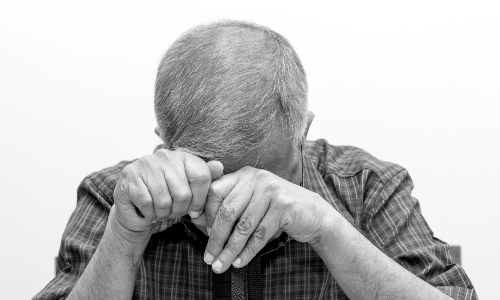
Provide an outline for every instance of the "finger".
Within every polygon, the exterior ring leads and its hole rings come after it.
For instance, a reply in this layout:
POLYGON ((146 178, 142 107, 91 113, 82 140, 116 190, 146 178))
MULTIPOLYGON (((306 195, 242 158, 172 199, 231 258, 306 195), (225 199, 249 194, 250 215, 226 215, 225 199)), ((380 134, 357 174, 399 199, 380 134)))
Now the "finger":
MULTIPOLYGON (((207 164, 210 170, 212 176, 212 180, 216 180, 220 178, 223 174, 223 166, 221 162, 215 161, 209 161, 207 164)), ((202 212, 200 216, 197 218, 193 218, 192 216, 192 222, 195 224, 203 227, 206 228, 206 216, 205 212, 202 212)), ((208 232, 203 231, 207 236, 208 232)))
POLYGON ((131 184, 132 179, 131 178, 135 176, 134 171, 130 164, 123 169, 120 177, 115 187, 113 195, 114 201, 114 205, 122 211, 126 212, 132 217, 138 216, 144 219, 145 217, 141 212, 134 204, 131 199, 129 188, 131 184))
POLYGON ((221 273, 226 271, 230 267, 232 263, 240 253, 264 216, 268 210, 269 202, 262 198, 263 195, 259 195, 250 199, 250 203, 245 210, 237 222, 224 248, 220 253, 212 266, 215 272, 221 273))
POLYGON ((202 213, 198 218, 190 220, 193 222, 191 223, 193 223, 200 226, 204 227, 206 226, 206 222, 205 213, 202 213))
POLYGON ((145 217, 140 211, 137 207, 134 206, 133 208, 134 208, 137 215, 142 218, 146 218, 145 217))
POLYGON ((188 181, 192 196, 189 209, 189 215, 193 218, 198 218, 201 214, 203 210, 210 185, 212 181, 212 175, 211 171, 206 163, 200 158, 196 156, 187 153, 183 156, 184 158, 184 167, 186 176, 188 181))
POLYGON ((179 160, 177 164, 171 164, 168 169, 163 169, 163 174, 169 190, 172 201, 171 209, 170 218, 175 217, 179 217, 187 214, 191 202, 192 196, 191 190, 188 179, 186 175, 182 161, 179 160))
POLYGON ((163 173, 159 167, 156 160, 150 159, 141 162, 144 166, 143 170, 147 170, 147 176, 145 181, 148 189, 153 199, 153 206, 158 220, 162 220, 167 218, 170 216, 172 207, 172 199, 163 173))
POLYGON ((128 192, 129 198, 132 203, 142 214, 146 220, 150 222, 154 221, 157 217, 155 211, 154 212, 153 200, 149 191, 141 176, 134 176, 128 183, 128 192))
POLYGON ((234 173, 230 173, 232 174, 225 175, 219 179, 211 183, 207 196, 205 206, 205 210, 206 226, 210 231, 213 224, 216 216, 223 201, 231 191, 235 187, 238 182, 238 175, 234 173))
POLYGON ((263 218, 255 230, 251 235, 243 249, 232 262, 232 265, 237 268, 240 268, 248 264, 264 247, 267 243, 279 229, 279 225, 276 218, 272 212, 271 214, 269 210, 268 212, 263 218))
POLYGON ((215 161, 209 161, 207 164, 212 176, 212 181, 219 179, 223 174, 223 172, 224 168, 222 163, 214 160, 215 161))
POLYGON ((246 183, 239 182, 231 191, 221 205, 217 213, 214 221, 212 225, 205 253, 205 256, 207 263, 213 262, 215 257, 219 255, 227 241, 237 220, 246 208, 252 196, 252 186, 246 183))

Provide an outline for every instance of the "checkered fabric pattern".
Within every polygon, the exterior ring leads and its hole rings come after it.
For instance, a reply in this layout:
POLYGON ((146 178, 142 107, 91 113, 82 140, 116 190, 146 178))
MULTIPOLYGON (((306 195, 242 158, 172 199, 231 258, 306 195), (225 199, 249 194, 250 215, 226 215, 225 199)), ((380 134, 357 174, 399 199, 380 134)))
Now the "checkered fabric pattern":
MULTIPOLYGON (((374 245, 399 264, 417 276, 455 299, 478 299, 473 286, 462 268, 452 262, 448 245, 435 237, 421 213, 418 201, 410 195, 413 184, 406 170, 397 165, 379 160, 359 148, 329 145, 324 139, 307 143, 303 184, 305 188, 317 193, 337 210, 374 245)), ((141 261, 136 280, 133 299, 211 299, 213 295, 212 286, 212 269, 203 260, 206 237, 185 217, 157 224, 141 261)), ((63 234, 58 260, 58 271, 56 277, 32 299, 65 299, 86 267, 97 247, 105 229, 108 214, 113 203, 113 191, 122 169, 129 163, 124 161, 112 167, 92 174, 85 178, 79 187, 77 205, 63 234)), ((263 299, 348 299, 334 279, 321 259, 309 245, 295 241, 284 233, 260 252, 263 299)))

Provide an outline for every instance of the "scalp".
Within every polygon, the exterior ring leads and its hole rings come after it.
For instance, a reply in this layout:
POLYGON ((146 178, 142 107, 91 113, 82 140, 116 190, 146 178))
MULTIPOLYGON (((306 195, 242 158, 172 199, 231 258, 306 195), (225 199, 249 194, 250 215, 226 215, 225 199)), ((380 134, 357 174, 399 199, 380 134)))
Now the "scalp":
POLYGON ((196 27, 182 35, 167 52, 160 65, 156 84, 155 109, 161 136, 170 149, 181 149, 202 156, 214 159, 231 157, 238 158, 250 150, 258 148, 268 139, 273 128, 278 126, 286 129, 292 143, 296 143, 305 129, 307 110, 307 87, 304 71, 297 56, 286 39, 269 29, 255 24, 236 21, 224 21, 196 27))

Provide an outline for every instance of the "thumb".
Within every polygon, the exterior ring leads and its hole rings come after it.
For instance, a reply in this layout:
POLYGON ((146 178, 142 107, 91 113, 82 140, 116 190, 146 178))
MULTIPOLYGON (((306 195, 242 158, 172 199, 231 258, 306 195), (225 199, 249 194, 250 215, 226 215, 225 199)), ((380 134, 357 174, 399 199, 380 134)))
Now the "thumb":
MULTIPOLYGON (((224 168, 222 163, 214 160, 215 161, 211 161, 207 162, 207 165, 211 173, 212 179, 212 181, 216 180, 222 177, 224 168)), ((192 223, 202 226, 206 226, 206 221, 205 212, 203 212, 198 218, 192 219, 192 223)))
POLYGON ((212 181, 215 180, 219 179, 223 174, 224 167, 222 163, 218 161, 212 160, 214 161, 209 161, 207 164, 212 176, 212 181))
POLYGON ((218 180, 212 182, 207 198, 205 205, 205 216, 207 229, 210 235, 210 230, 215 220, 217 214, 222 203, 235 187, 239 180, 239 174, 235 173, 225 175, 218 180))

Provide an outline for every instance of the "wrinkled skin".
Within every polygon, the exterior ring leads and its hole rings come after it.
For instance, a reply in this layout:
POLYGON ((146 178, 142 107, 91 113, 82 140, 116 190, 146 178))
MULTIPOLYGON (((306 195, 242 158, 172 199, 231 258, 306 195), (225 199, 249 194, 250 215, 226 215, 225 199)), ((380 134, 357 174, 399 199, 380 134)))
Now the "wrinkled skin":
POLYGON ((301 187, 303 153, 292 146, 291 141, 280 129, 273 131, 271 138, 260 148, 252 151, 238 160, 230 159, 205 163, 202 159, 183 151, 159 149, 152 155, 144 156, 126 167, 122 172, 114 193, 115 205, 113 214, 117 221, 120 234, 129 239, 142 241, 149 238, 155 222, 170 218, 189 214, 197 227, 210 237, 205 254, 205 261, 213 266, 214 272, 223 272, 234 262, 235 267, 241 267, 247 264, 265 244, 285 231, 297 241, 313 243, 320 233, 322 219, 320 215, 327 207, 325 202, 317 195, 301 187))

